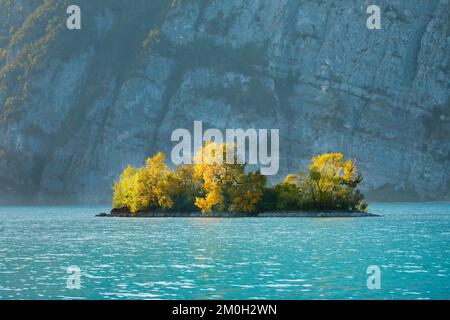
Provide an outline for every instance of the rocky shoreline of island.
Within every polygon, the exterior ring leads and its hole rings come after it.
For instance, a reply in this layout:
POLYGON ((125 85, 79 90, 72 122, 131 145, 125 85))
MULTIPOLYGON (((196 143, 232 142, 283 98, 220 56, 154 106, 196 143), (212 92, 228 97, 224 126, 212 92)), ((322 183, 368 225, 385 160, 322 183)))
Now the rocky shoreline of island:
POLYGON ((156 211, 146 211, 133 213, 125 209, 113 209, 108 213, 100 213, 96 215, 97 217, 118 218, 277 218, 300 217, 309 218, 345 218, 368 217, 380 217, 380 215, 357 211, 341 211, 337 210, 329 211, 309 211, 275 212, 264 212, 248 214, 249 213, 231 213, 223 212, 211 213, 206 215, 199 212, 178 212, 156 211))

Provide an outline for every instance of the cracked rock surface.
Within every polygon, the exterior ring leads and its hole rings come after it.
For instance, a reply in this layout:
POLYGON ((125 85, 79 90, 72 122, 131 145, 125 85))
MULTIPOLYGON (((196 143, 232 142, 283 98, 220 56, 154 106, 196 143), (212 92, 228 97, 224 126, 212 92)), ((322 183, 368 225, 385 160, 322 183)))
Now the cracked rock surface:
POLYGON ((141 166, 146 157, 160 150, 169 155, 174 144, 170 140, 171 131, 178 128, 193 130, 193 122, 201 119, 205 128, 280 128, 280 174, 272 178, 273 183, 305 167, 312 156, 322 152, 342 152, 354 159, 365 178, 363 188, 374 199, 397 200, 435 200, 450 199, 450 141, 449 68, 448 59, 449 45, 448 0, 378 0, 382 13, 382 30, 367 30, 366 25, 368 0, 287 0, 143 1, 77 1, 82 11, 82 30, 70 31, 65 28, 66 9, 70 1, 60 0, 2 0, 0 6, 0 203, 37 202, 109 203, 112 193, 112 184, 127 164, 141 166))

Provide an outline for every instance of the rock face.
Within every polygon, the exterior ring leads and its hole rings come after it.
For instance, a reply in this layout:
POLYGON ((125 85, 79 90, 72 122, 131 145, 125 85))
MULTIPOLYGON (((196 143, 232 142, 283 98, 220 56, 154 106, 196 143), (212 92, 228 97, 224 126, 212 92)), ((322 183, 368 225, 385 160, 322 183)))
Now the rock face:
POLYGON ((82 10, 82 29, 69 31, 65 26, 69 1, 55 0, 2 0, 0 7, 0 202, 70 202, 89 203, 110 201, 113 182, 127 164, 141 165, 146 157, 159 150, 169 153, 174 145, 169 138, 175 128, 192 129, 194 120, 202 120, 205 127, 280 129, 280 173, 274 180, 305 167, 312 155, 323 152, 339 151, 356 160, 365 180, 364 187, 373 197, 396 200, 450 199, 450 140, 448 0, 377 0, 382 12, 382 30, 368 30, 366 26, 368 0, 282 0, 278 1, 192 0, 76 1, 82 10))

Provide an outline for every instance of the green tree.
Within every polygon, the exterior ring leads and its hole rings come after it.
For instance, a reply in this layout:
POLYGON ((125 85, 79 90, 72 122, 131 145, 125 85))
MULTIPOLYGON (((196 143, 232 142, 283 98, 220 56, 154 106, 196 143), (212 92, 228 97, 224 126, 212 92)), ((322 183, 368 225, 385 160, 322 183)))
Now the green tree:
POLYGON ((171 210, 178 211, 188 211, 192 212, 198 209, 195 205, 196 197, 200 195, 201 186, 201 182, 194 177, 194 165, 180 165, 175 168, 175 171, 169 174, 169 186, 171 198, 173 199, 174 205, 171 210))

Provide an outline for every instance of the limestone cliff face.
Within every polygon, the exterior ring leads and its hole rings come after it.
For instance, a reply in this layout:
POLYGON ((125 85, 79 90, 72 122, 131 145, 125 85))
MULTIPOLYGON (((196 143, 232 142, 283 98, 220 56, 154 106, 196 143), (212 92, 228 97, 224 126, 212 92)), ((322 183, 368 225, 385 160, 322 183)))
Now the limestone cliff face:
POLYGON ((126 164, 141 165, 146 157, 159 150, 171 153, 170 133, 177 128, 192 129, 194 120, 202 120, 205 127, 224 128, 280 128, 281 147, 280 179, 287 173, 304 168, 312 155, 323 152, 340 151, 355 159, 365 178, 364 188, 375 197, 402 199, 443 199, 450 196, 450 111, 448 90, 449 74, 448 56, 449 46, 448 0, 377 0, 382 10, 382 30, 371 31, 366 28, 366 8, 373 2, 362 0, 265 0, 243 1, 234 0, 136 1, 83 0, 77 1, 82 10, 82 31, 69 31, 65 27, 67 0, 0 1, 0 203, 28 201, 110 202, 112 184, 126 164))

